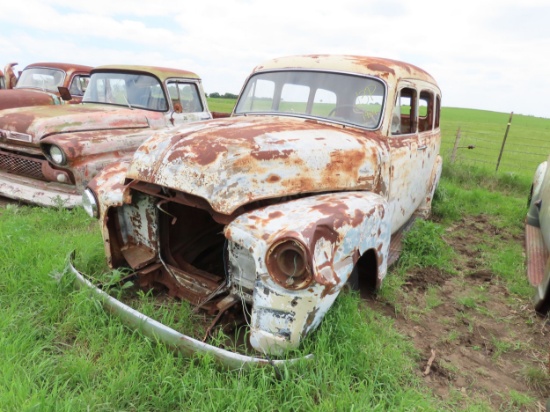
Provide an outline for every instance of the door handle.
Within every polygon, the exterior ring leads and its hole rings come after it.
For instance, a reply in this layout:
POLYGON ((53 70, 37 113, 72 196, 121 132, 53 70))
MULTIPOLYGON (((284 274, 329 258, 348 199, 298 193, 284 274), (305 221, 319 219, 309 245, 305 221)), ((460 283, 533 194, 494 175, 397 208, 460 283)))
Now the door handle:
POLYGON ((427 145, 423 144, 425 145, 421 145, 416 148, 419 150, 425 150, 427 149, 427 145))

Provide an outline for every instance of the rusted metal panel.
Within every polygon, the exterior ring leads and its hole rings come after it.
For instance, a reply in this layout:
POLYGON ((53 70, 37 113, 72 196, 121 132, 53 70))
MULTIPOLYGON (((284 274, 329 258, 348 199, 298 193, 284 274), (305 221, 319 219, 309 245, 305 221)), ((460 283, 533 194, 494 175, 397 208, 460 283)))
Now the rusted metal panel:
POLYGON ((411 64, 391 59, 366 56, 319 54, 311 55, 285 56, 268 61, 256 66, 252 72, 253 74, 260 71, 292 69, 303 70, 330 70, 376 76, 386 79, 388 83, 395 84, 398 79, 411 79, 425 81, 437 87, 437 83, 433 77, 423 69, 411 64))
POLYGON ((167 140, 163 136, 149 139, 136 154, 128 172, 127 177, 168 187, 206 199, 215 211, 225 214, 230 214, 247 203, 263 199, 296 194, 355 189, 376 190, 381 183, 379 170, 389 169, 389 158, 387 144, 375 135, 366 137, 353 132, 299 119, 270 117, 260 117, 252 118, 238 117, 217 122, 200 123, 167 140))
POLYGON ((82 200, 82 195, 74 190, 71 186, 64 184, 53 182, 47 182, 23 176, 8 173, 0 170, 0 193, 4 194, 8 197, 40 206, 59 207, 65 207, 70 208, 79 205, 82 200))
POLYGON ((233 252, 234 248, 247 251, 255 265, 255 271, 232 277, 233 293, 238 294, 242 287, 255 284, 251 297, 252 311, 250 335, 251 344, 257 350, 275 354, 287 349, 297 347, 302 337, 317 327, 347 280, 358 258, 370 249, 374 251, 379 261, 378 282, 382 281, 386 274, 388 252, 390 243, 391 224, 386 201, 382 196, 366 192, 347 192, 313 196, 255 210, 238 217, 225 228, 225 236, 229 240, 230 276, 234 271, 240 272, 241 254, 233 252), (291 244, 302 245, 304 259, 302 266, 312 265, 301 269, 295 260, 281 261, 301 254, 276 250, 280 241, 294 240, 291 244), (279 277, 270 265, 274 253, 280 253, 275 264, 282 267, 293 266, 297 273, 290 277, 283 275, 279 277), (299 279, 301 270, 312 272, 309 282, 299 279))
POLYGON ((173 78, 177 79, 180 78, 195 79, 197 80, 201 78, 195 73, 190 71, 163 67, 141 65, 102 65, 94 68, 93 71, 96 72, 108 71, 110 72, 114 71, 127 72, 138 72, 152 74, 157 77, 162 81, 173 78))
MULTIPOLYGON (((67 105, 60 107, 47 106, 35 108, 31 110, 14 109, 2 111, 0 118, 0 130, 14 131, 31 135, 33 144, 37 146, 44 137, 54 134, 94 130, 129 129, 158 128, 166 125, 166 120, 162 113, 156 112, 148 113, 142 110, 130 110, 115 106, 108 106, 97 104, 86 104, 77 106, 67 105)), ((6 141, 0 137, 0 142, 6 141)))

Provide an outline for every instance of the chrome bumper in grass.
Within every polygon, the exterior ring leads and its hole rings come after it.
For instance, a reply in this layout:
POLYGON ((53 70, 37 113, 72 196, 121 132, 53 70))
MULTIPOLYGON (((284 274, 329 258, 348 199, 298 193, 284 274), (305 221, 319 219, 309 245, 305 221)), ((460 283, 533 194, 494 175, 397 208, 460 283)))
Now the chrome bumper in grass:
POLYGON ((282 360, 273 360, 248 356, 233 352, 210 345, 182 334, 171 328, 137 311, 114 298, 91 283, 73 266, 72 255, 68 265, 75 278, 75 283, 78 288, 89 290, 94 298, 101 302, 104 309, 117 316, 126 326, 138 330, 146 336, 152 339, 157 340, 177 350, 190 357, 196 354, 210 354, 218 364, 231 369, 247 369, 260 366, 278 366, 294 363, 303 359, 312 359, 313 355, 308 355, 302 358, 298 358, 282 360))

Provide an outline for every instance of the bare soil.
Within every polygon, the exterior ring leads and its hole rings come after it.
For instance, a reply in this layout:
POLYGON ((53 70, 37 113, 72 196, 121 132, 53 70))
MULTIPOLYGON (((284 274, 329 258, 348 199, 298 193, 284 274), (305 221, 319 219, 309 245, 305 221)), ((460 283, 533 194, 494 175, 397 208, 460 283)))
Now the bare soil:
POLYGON ((454 266, 459 275, 446 273, 434 268, 415 269, 408 272, 403 292, 396 307, 379 297, 366 300, 366 305, 395 319, 395 324, 399 331, 411 339, 421 355, 418 364, 418 374, 433 391, 435 395, 463 406, 466 399, 476 398, 491 405, 496 410, 545 411, 546 402, 550 395, 550 319, 536 315, 530 302, 511 295, 497 276, 480 264, 482 258, 476 245, 481 242, 480 233, 502 236, 502 241, 524 243, 523 235, 514 236, 503 232, 491 224, 486 216, 466 217, 446 232, 445 241, 459 254, 454 266), (528 405, 513 402, 514 394, 526 395, 536 400, 528 405), (486 297, 476 300, 468 301, 468 297, 486 297))

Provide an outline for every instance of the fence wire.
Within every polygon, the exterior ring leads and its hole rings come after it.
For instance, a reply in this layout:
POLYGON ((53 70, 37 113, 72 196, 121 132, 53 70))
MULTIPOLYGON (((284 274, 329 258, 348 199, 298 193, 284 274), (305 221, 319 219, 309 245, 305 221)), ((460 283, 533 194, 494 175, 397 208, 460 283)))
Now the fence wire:
POLYGON ((509 125, 509 132, 506 137, 507 124, 500 125, 479 123, 475 125, 477 129, 457 127, 454 137, 444 135, 442 140, 441 153, 446 161, 491 167, 496 171, 517 173, 523 175, 532 175, 539 164, 547 159, 550 152, 550 131, 547 125, 535 128, 531 128, 522 123, 515 128, 513 122, 509 125), (499 164, 499 155, 502 148, 502 153, 499 164))

